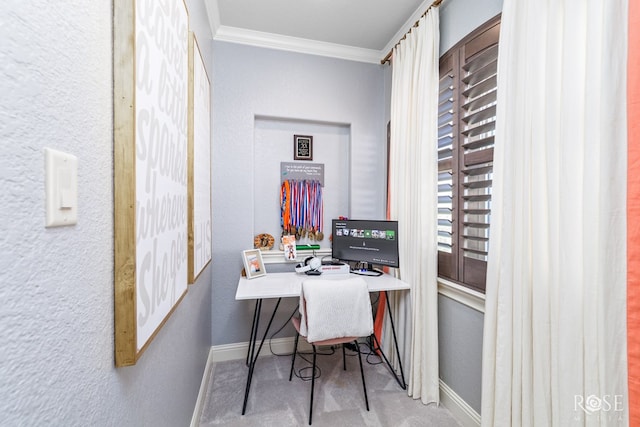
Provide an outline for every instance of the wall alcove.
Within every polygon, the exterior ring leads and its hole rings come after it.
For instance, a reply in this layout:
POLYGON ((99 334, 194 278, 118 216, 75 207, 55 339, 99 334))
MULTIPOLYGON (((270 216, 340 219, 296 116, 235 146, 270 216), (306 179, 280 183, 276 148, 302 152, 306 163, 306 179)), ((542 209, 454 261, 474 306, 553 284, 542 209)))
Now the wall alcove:
POLYGON ((300 239, 299 244, 320 244, 322 249, 330 249, 329 236, 331 232, 331 219, 340 216, 349 216, 350 204, 351 125, 343 123, 330 123, 318 121, 274 117, 256 116, 254 122, 253 164, 254 235, 262 233, 272 234, 276 241, 274 249, 278 249, 282 230, 280 219, 280 197, 281 175, 280 168, 281 162, 306 164, 317 163, 324 165, 323 203, 324 207, 324 240, 317 242, 306 238, 300 239), (294 135, 313 135, 313 161, 294 161, 294 135))

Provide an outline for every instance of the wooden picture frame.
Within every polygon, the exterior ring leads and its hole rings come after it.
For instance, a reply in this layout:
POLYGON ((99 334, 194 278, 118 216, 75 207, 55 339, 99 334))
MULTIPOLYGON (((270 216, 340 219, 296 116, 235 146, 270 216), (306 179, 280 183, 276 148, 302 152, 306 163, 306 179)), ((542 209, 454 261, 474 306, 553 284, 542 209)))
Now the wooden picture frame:
POLYGON ((139 0, 113 0, 114 146, 114 310, 115 366, 134 365, 187 292, 187 197, 188 23, 188 12, 184 0, 168 0, 162 3, 139 0))
POLYGON ((243 250, 242 255, 244 268, 247 279, 252 279, 266 275, 265 267, 261 253, 260 249, 253 249, 249 250, 243 250))
POLYGON ((211 232, 212 228, 211 205, 211 87, 202 55, 194 33, 190 31, 189 40, 189 73, 188 156, 188 278, 189 284, 193 284, 199 275, 211 261, 212 251, 211 232))
POLYGON ((313 137, 306 135, 294 135, 294 160, 306 160, 313 161, 313 137))

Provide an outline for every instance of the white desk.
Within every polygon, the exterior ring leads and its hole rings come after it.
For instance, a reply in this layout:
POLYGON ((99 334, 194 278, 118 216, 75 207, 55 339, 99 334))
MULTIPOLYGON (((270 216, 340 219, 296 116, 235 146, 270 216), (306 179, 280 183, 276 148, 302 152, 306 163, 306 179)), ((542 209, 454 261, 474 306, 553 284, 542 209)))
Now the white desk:
POLYGON ((301 292, 301 285, 303 281, 316 279, 327 280, 341 280, 357 277, 363 278, 366 282, 370 292, 401 290, 410 289, 410 285, 387 274, 379 276, 360 276, 352 274, 325 274, 317 276, 311 276, 303 274, 293 273, 272 273, 253 279, 248 279, 244 276, 239 279, 235 300, 299 297, 301 292))
MULTIPOLYGON (((325 274, 317 276, 313 276, 291 272, 292 273, 272 273, 253 279, 239 278, 235 300, 256 300, 246 362, 249 368, 242 411, 242 415, 245 414, 252 378, 256 362, 282 298, 299 298, 301 291, 302 281, 315 279, 330 280, 348 279, 355 277, 362 277, 368 285, 369 292, 384 292, 398 290, 407 290, 411 288, 409 284, 386 274, 379 276, 358 276, 350 274, 325 274), (261 316, 262 300, 276 298, 278 300, 256 352, 256 345, 259 324, 261 316)), ((383 357, 401 388, 406 389, 406 385, 401 363, 399 365, 402 382, 393 370, 389 361, 382 351, 375 335, 372 336, 377 345, 377 349, 383 357)), ((392 328, 395 349, 399 362, 401 359, 388 297, 385 299, 392 328)))

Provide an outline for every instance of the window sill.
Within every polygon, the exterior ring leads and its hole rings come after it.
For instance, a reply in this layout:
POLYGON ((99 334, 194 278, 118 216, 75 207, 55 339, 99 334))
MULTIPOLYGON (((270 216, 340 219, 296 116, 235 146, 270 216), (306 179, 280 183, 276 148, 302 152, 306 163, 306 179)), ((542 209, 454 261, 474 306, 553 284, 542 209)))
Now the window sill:
POLYGON ((438 293, 445 296, 482 313, 484 313, 485 301, 485 295, 481 293, 458 284, 442 278, 438 278, 438 293))

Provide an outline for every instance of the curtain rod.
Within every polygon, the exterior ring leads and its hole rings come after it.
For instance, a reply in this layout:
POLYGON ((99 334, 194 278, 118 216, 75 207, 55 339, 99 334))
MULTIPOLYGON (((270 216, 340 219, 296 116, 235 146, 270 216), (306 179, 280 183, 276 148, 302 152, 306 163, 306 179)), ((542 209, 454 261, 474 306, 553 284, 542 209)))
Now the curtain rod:
POLYGON ((431 8, 439 6, 443 0, 435 0, 412 26, 404 35, 394 46, 385 57, 381 60, 381 64, 386 64, 384 63, 390 62, 390 59, 393 53, 393 49, 401 43, 405 38, 406 40, 407 35, 411 32, 412 28, 419 26, 419 20, 423 17, 428 13, 431 8))

